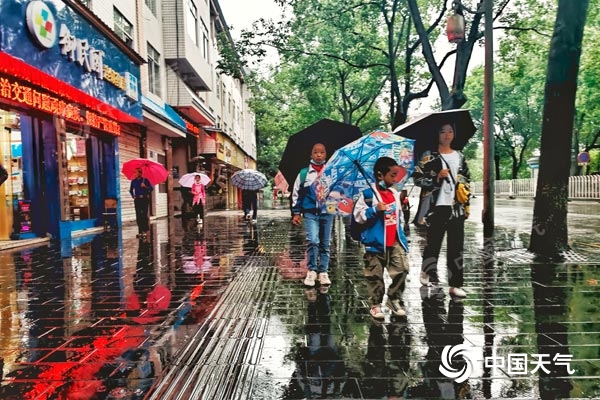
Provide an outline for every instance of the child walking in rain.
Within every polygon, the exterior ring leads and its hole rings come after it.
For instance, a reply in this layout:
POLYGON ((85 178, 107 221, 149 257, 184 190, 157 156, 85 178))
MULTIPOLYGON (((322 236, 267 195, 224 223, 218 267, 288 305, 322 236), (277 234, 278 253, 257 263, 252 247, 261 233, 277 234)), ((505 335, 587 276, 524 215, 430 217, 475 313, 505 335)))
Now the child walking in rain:
POLYGON ((377 183, 361 192, 353 210, 353 216, 358 224, 368 224, 361 234, 361 243, 365 246, 364 265, 363 270, 366 281, 368 295, 371 306, 370 313, 371 317, 377 320, 383 320, 382 303, 385 295, 384 268, 386 268, 391 279, 391 283, 387 290, 387 300, 386 305, 395 316, 405 316, 406 312, 401 301, 409 268, 407 255, 408 251, 408 243, 402 227, 402 207, 399 192, 392 187, 396 180, 401 168, 394 159, 387 157, 381 157, 376 162, 373 170, 377 183))
POLYGON ((331 233, 333 225, 334 215, 319 210, 312 184, 324 167, 327 155, 325 146, 320 142, 313 146, 311 153, 311 158, 309 166, 299 173, 295 181, 292 194, 292 224, 299 225, 302 221, 302 215, 304 216, 307 241, 308 272, 304 281, 305 286, 314 286, 317 279, 321 285, 331 285, 328 273, 330 254, 331 233))
POLYGON ((201 176, 196 174, 195 180, 191 188, 191 192, 193 196, 192 205, 195 214, 197 218, 197 224, 203 224, 205 201, 206 197, 205 192, 205 185, 201 181, 201 176))

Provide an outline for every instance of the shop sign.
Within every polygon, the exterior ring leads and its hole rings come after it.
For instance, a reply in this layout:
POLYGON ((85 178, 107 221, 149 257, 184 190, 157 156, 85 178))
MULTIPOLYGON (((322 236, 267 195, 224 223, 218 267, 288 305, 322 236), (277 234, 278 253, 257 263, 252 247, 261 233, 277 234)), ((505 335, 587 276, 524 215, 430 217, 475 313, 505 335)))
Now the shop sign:
POLYGON ((142 119, 142 107, 139 98, 139 83, 140 67, 136 64, 114 44, 107 39, 86 20, 60 0, 49 2, 38 0, 26 2, 15 0, 0 0, 0 9, 4 10, 3 15, 3 36, 0 43, 0 50, 15 57, 40 70, 83 91, 88 94, 140 120, 142 119))
POLYGON ((121 127, 119 123, 113 120, 89 110, 80 108, 79 105, 68 103, 54 96, 39 91, 22 83, 4 77, 0 77, 0 98, 26 105, 32 108, 58 116, 77 123, 84 123, 93 128, 99 129, 116 135, 120 135, 121 127))
POLYGON ((187 120, 188 119, 183 118, 184 121, 186 126, 186 129, 190 132, 197 136, 201 135, 200 134, 200 130, 198 126, 194 124, 187 120))

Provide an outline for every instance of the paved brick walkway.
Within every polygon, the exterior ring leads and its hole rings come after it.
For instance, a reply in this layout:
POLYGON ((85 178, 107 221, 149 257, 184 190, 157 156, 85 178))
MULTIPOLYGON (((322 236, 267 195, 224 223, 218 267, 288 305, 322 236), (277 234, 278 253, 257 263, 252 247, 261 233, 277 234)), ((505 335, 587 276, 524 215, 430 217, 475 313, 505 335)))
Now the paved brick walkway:
POLYGON ((415 230, 411 233, 410 274, 403 300, 408 311, 407 318, 395 319, 387 312, 385 322, 379 325, 369 318, 361 267, 361 250, 337 227, 331 269, 332 284, 328 291, 306 289, 300 282, 305 273, 303 229, 290 226, 287 210, 261 210, 256 230, 242 222, 237 211, 210 212, 202 231, 180 220, 155 222, 149 242, 136 240, 134 227, 125 227, 117 237, 100 235, 79 239, 74 247, 41 245, 34 248, 0 251, 0 311, 0 353, 4 364, 0 398, 95 398, 216 399, 380 398, 600 398, 600 335, 599 242, 591 215, 596 205, 575 205, 570 218, 573 248, 566 263, 551 265, 536 264, 524 249, 528 235, 528 213, 515 213, 513 202, 497 205, 497 261, 487 264, 481 255, 482 239, 479 221, 468 222, 465 260, 467 300, 453 302, 446 293, 423 289, 417 280, 424 237, 415 230), (451 367, 465 371, 469 378, 459 384, 440 373, 445 346, 464 344, 451 367), (529 362, 507 365, 509 358, 529 362), (485 367, 494 360, 497 368, 485 367))

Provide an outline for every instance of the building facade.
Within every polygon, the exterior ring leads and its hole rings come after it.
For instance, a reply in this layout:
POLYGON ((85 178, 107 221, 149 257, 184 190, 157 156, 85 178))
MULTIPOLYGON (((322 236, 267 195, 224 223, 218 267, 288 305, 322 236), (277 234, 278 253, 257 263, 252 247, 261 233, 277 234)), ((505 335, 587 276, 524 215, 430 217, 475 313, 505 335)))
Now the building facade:
POLYGON ((128 2, 112 0, 72 0, 34 1, 0 0, 0 14, 2 18, 0 51, 0 161, 9 170, 10 178, 0 189, 7 201, 0 204, 0 239, 18 239, 38 236, 69 237, 72 232, 101 225, 105 198, 117 197, 119 206, 119 221, 126 222, 136 220, 127 178, 120 172, 124 162, 141 156, 162 163, 171 172, 167 181, 155 187, 151 208, 154 218, 172 215, 181 209, 186 188, 179 187, 178 178, 187 172, 204 171, 213 178, 208 188, 208 208, 236 208, 240 194, 228 180, 237 169, 256 167, 256 143, 254 118, 247 105, 249 93, 244 81, 218 73, 216 68, 218 57, 217 36, 227 28, 217 0, 136 0, 128 2))
MULTIPOLYGON (((103 0, 87 0, 86 5, 147 61, 141 69, 140 77, 143 111, 143 127, 138 136, 119 138, 120 165, 128 159, 137 156, 146 157, 162 163, 171 173, 168 181, 158 187, 153 196, 152 214, 157 217, 172 215, 181 210, 186 189, 179 185, 178 178, 188 172, 204 172, 213 178, 208 188, 207 208, 233 208, 238 205, 239 193, 229 182, 230 176, 238 169, 256 167, 256 142, 254 117, 247 105, 249 96, 248 88, 243 81, 219 73, 216 68, 218 59, 217 36, 227 29, 218 1, 204 0, 137 0, 130 2, 103 0)), ((121 176, 122 217, 124 221, 133 220, 134 216, 126 191, 126 178, 121 176)))
POLYGON ((77 2, 55 0, 51 2, 35 1, 0 0, 1 33, 0 54, 0 160, 10 173, 9 180, 0 187, 0 197, 7 200, 0 203, 0 240, 51 236, 57 238, 69 238, 72 232, 95 226, 101 223, 105 199, 119 193, 118 138, 131 132, 139 132, 142 121, 142 107, 139 90, 140 66, 144 61, 137 53, 127 46, 95 16, 77 2))

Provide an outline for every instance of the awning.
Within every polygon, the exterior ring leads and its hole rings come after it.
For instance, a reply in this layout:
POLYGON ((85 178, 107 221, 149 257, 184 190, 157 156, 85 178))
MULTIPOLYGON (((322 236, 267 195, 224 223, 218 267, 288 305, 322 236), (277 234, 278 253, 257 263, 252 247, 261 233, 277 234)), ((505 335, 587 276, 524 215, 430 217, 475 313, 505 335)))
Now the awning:
POLYGON ((187 130, 185 122, 173 108, 166 103, 162 106, 149 98, 145 96, 142 96, 142 106, 147 110, 158 116, 158 117, 167 122, 175 127, 180 129, 184 132, 187 132, 187 130))

